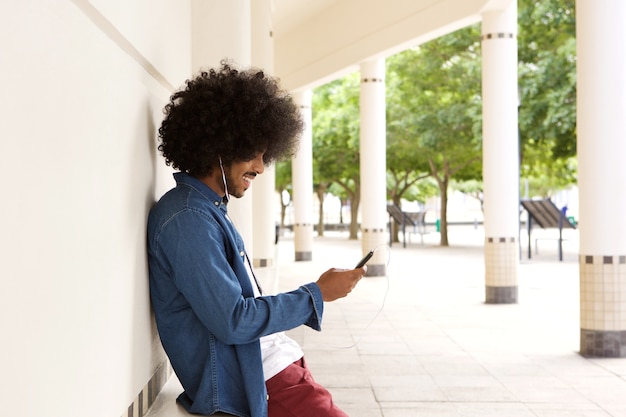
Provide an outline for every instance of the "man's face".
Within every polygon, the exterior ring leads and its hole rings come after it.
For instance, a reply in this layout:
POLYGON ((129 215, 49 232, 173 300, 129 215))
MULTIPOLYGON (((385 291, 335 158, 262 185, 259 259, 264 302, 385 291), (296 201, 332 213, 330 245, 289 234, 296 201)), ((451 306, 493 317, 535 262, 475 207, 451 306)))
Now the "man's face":
POLYGON ((251 185, 252 180, 258 175, 264 173, 263 153, 258 153, 254 158, 248 161, 240 161, 234 162, 225 168, 225 175, 229 194, 237 198, 243 197, 244 193, 251 185))

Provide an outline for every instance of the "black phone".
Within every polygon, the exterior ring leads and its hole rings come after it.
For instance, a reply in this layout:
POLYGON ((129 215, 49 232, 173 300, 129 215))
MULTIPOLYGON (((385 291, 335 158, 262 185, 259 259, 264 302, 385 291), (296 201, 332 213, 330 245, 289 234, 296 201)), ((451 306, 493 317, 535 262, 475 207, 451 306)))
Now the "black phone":
POLYGON ((359 261, 355 268, 356 269, 363 267, 369 260, 373 255, 375 251, 371 250, 359 261))

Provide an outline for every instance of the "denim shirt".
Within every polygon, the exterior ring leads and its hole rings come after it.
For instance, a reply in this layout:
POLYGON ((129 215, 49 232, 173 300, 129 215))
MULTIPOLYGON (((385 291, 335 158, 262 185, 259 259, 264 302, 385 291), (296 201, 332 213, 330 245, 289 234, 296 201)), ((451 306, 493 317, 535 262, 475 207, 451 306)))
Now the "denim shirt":
POLYGON ((227 209, 220 196, 202 182, 184 173, 175 173, 176 187, 165 194, 151 210, 148 219, 148 250, 150 293, 160 340, 185 391, 177 399, 189 412, 207 415, 220 411, 243 417, 267 417, 267 396, 263 372, 259 337, 291 329, 303 324, 320 331, 323 311, 323 300, 319 287, 314 283, 306 284, 291 292, 255 298, 245 265, 246 260, 243 240, 227 216, 227 209))

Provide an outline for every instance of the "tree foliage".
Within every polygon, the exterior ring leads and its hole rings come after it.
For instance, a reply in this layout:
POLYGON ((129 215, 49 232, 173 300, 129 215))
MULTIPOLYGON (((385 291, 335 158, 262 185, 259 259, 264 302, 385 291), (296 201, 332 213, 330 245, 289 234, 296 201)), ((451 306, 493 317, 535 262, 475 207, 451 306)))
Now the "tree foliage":
MULTIPOLYGON (((432 193, 432 180, 437 183, 441 200, 441 245, 447 245, 447 191, 451 184, 477 197, 481 198, 482 154, 482 118, 480 24, 476 24, 410 49, 388 58, 386 78, 387 102, 387 181, 389 198, 398 205, 401 198, 423 201, 432 193)), ((519 0, 518 20, 519 24, 518 46, 520 106, 519 110, 521 174, 531 189, 532 195, 546 196, 576 182, 576 143, 575 0, 519 0)), ((313 100, 313 131, 314 181, 318 192, 332 192, 349 201, 352 209, 351 238, 356 238, 357 226, 356 222, 360 196, 359 171, 359 78, 357 72, 316 89, 313 100)))
POLYGON ((284 203, 282 196, 285 191, 289 194, 289 201, 291 201, 292 195, 291 191, 292 183, 292 165, 291 161, 281 161, 276 164, 275 185, 276 190, 279 196, 281 210, 280 219, 280 224, 281 228, 284 228, 285 224, 286 205, 284 203))
POLYGON ((549 196, 550 193, 576 182, 576 67, 575 0, 519 0, 518 20, 519 24, 519 39, 518 46, 519 68, 520 104, 519 118, 521 150, 521 176, 531 182, 533 195, 549 196))
POLYGON ((451 179, 456 177, 479 178, 481 155, 481 81, 479 25, 474 25, 398 54, 388 59, 389 96, 388 101, 388 156, 398 158, 387 161, 393 176, 401 178, 397 171, 412 172, 413 177, 431 175, 438 183, 441 199, 441 246, 447 246, 447 193, 451 179))
POLYGON ((358 234, 358 210, 360 202, 359 139, 360 132, 359 115, 360 78, 358 73, 353 73, 315 89, 313 99, 313 143, 314 165, 314 183, 325 190, 329 188, 333 183, 339 185, 345 193, 350 203, 351 212, 350 239, 356 239, 358 234))

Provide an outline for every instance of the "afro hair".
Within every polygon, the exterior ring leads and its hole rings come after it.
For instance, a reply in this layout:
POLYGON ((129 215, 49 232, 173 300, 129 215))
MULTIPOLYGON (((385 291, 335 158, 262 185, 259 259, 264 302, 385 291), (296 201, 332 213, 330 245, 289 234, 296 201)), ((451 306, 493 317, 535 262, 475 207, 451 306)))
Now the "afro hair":
POLYGON ((301 114, 290 95, 279 87, 278 80, 257 69, 237 70, 223 60, 220 68, 201 72, 194 78, 186 81, 185 88, 174 93, 164 110, 165 117, 159 129, 160 144, 158 148, 168 165, 194 176, 202 176, 210 173, 217 165, 220 157, 225 164, 253 159, 258 153, 263 153, 264 164, 292 157, 296 152, 299 138, 304 126, 301 114))

